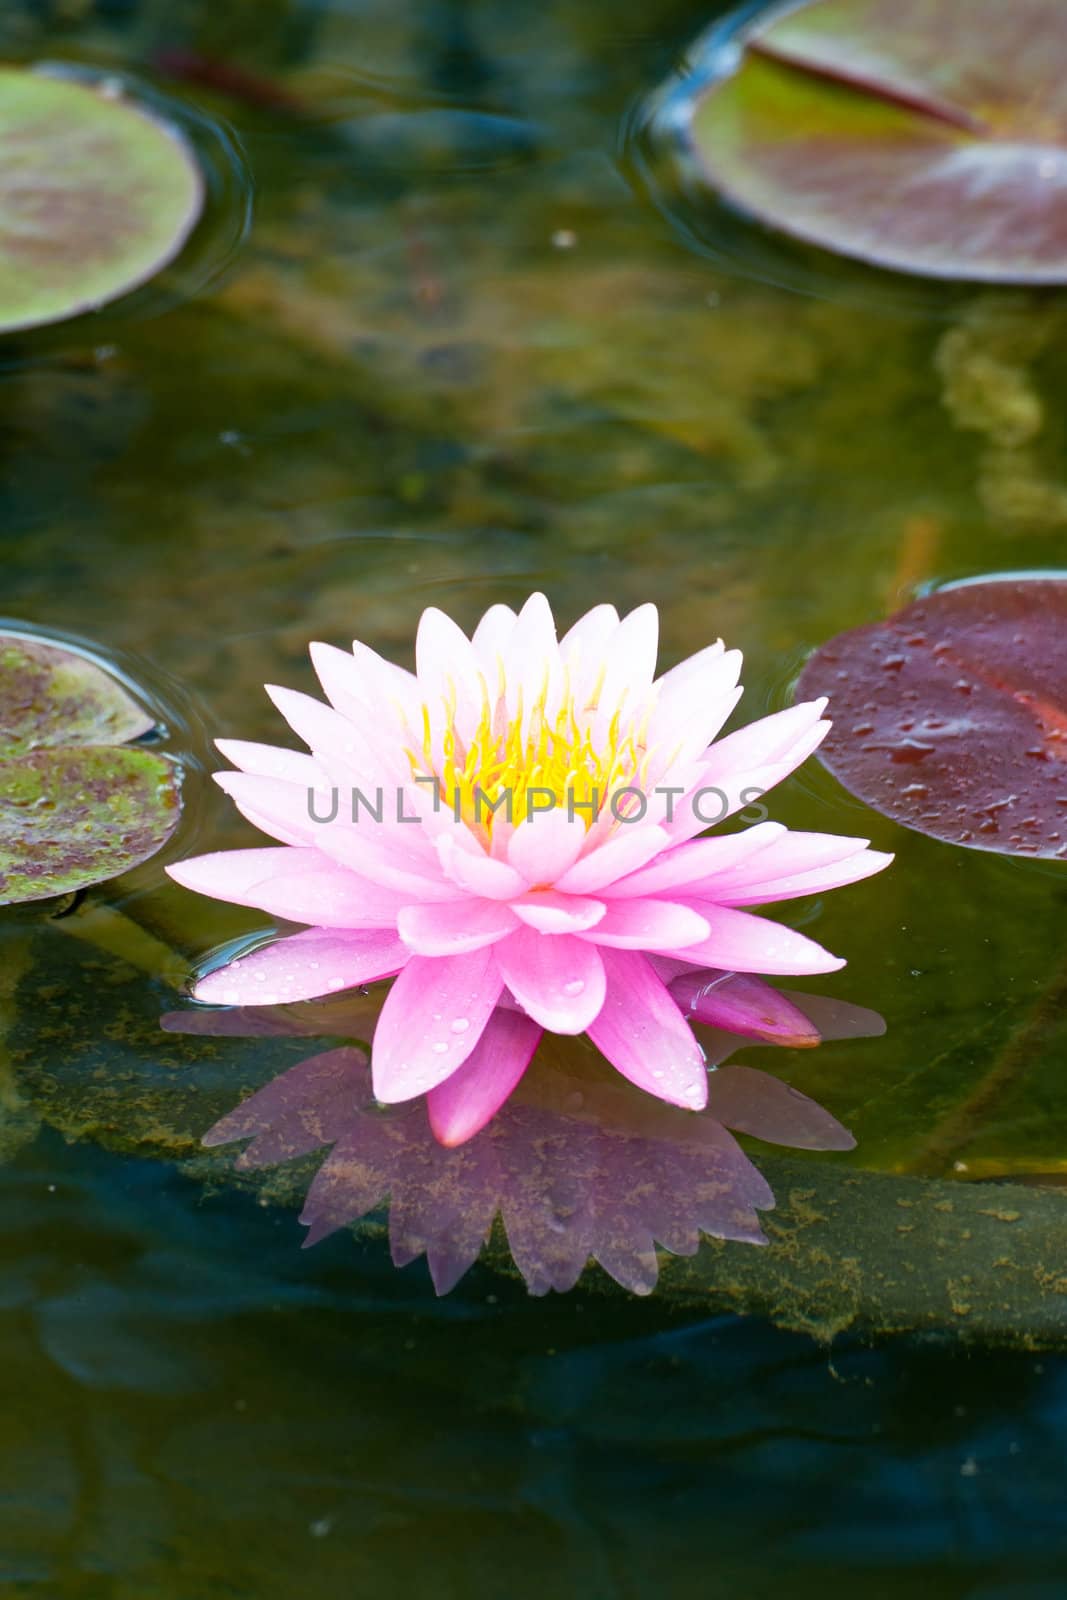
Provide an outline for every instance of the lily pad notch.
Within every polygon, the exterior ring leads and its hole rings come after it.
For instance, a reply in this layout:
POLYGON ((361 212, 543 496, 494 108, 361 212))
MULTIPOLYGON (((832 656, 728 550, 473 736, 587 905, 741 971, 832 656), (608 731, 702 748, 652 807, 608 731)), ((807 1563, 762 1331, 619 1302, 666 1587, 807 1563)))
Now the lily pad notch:
POLYGON ((744 215, 793 238, 877 266, 924 276, 963 281, 1047 285, 1067 283, 1067 32, 1059 0, 877 0, 794 0, 754 12, 749 6, 710 31, 695 49, 692 73, 678 83, 670 101, 671 117, 703 182, 744 215))
POLYGON ((178 129, 129 97, 122 80, 70 72, 0 68, 0 136, 5 154, 0 171, 0 334, 51 324, 100 308, 148 282, 177 257, 197 224, 204 206, 205 185, 197 157, 178 129))

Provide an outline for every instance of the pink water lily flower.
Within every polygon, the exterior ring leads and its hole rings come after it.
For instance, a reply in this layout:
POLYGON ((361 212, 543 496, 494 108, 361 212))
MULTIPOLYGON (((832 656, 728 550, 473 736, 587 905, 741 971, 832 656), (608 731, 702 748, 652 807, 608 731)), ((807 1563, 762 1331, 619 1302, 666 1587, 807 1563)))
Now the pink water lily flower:
POLYGON ((218 746, 238 770, 217 778, 247 819, 280 843, 273 848, 219 852, 170 866, 171 875, 188 888, 306 926, 203 976, 193 992, 200 1001, 242 1006, 311 999, 395 975, 377 1021, 372 1054, 373 1094, 387 1104, 427 1094, 431 1123, 442 1144, 459 1145, 485 1125, 518 1083, 544 1030, 586 1035, 617 1070, 638 1086, 679 1107, 701 1110, 709 1096, 705 1057, 685 1014, 716 1023, 715 986, 723 973, 814 975, 845 965, 812 940, 747 908, 824 891, 869 876, 891 860, 860 839, 790 831, 771 820, 713 837, 696 837, 782 780, 814 751, 828 727, 824 700, 793 706, 713 742, 739 698, 740 655, 717 642, 657 678, 657 608, 644 604, 622 619, 610 605, 596 606, 559 641, 548 601, 536 593, 517 615, 502 604, 489 609, 470 639, 437 608, 421 616, 413 675, 357 642, 351 654, 317 643, 310 652, 329 705, 294 690, 267 689, 309 754, 231 740, 218 746), (690 975, 683 1001, 668 987, 690 975))

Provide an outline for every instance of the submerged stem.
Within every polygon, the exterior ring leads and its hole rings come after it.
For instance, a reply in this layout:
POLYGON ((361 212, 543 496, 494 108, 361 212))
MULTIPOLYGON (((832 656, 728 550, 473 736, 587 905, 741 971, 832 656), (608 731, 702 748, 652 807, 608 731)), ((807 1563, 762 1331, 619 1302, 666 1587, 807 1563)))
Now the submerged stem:
POLYGON ((117 908, 88 900, 71 914, 55 920, 52 926, 123 960, 136 968, 162 980, 176 989, 182 988, 188 976, 189 962, 169 945, 117 908))
POLYGON ((969 1096, 946 1115, 908 1165, 907 1170, 924 1175, 940 1175, 948 1170, 952 1161, 973 1137, 991 1104, 1029 1068, 1044 1042, 1048 1029, 1062 1020, 1067 1001, 1067 966, 1065 962, 1024 1021, 999 1052, 990 1068, 974 1087, 969 1096))

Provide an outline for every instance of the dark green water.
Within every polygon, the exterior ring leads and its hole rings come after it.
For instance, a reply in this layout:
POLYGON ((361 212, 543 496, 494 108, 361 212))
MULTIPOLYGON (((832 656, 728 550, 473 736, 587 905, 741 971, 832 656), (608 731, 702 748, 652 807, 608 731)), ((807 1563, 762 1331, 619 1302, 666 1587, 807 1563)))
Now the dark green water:
MULTIPOLYGON (((778 259, 714 219, 673 215, 670 187, 646 189, 639 103, 709 16, 690 4, 271 3, 9 6, 0 39, 16 58, 59 57, 131 71, 231 135, 211 143, 218 191, 194 264, 128 307, 12 347, 1 379, 3 612, 140 658, 183 743, 206 766, 210 737, 280 738, 262 682, 312 688, 306 642, 358 638, 406 660, 420 610, 439 604, 468 625, 490 604, 544 588, 566 621, 600 600, 660 605, 665 657, 676 660, 721 634, 746 652, 746 716, 783 705, 804 654, 835 631, 884 614, 933 581, 1058 565, 1067 528, 1063 380, 1067 322, 1058 299, 932 294, 778 259), (249 172, 257 216, 246 244, 228 259, 249 172)), ((187 1600, 304 1595, 813 1595, 835 1580, 867 1594, 1046 1600, 1062 1589, 1063 1359, 918 1344, 818 1346, 765 1325, 584 1291, 543 1303, 484 1268, 439 1303, 421 1266, 397 1275, 379 1244, 340 1238, 301 1256, 292 1212, 186 1178, 167 1163, 246 1085, 248 1053, 163 1055, 153 1018, 175 1002, 171 972, 258 923, 179 892, 150 864, 103 898, 159 940, 139 965, 18 922, 2 931, 17 1105, 5 1112, 3 1276, 5 1360, 0 1570, 15 1595, 187 1600)), ((1034 1007, 1063 970, 1063 870, 951 850, 871 816, 814 767, 776 793, 773 815, 797 825, 866 833, 899 855, 893 873, 801 912, 849 968, 817 986, 883 1012, 889 1036, 761 1061, 816 1095, 859 1135, 855 1166, 963 1179, 1056 1177, 1066 1169, 1067 1093, 1060 1017, 1033 1026, 1034 1007), (1004 1076, 1005 1051, 1022 1035, 1020 1065, 1004 1076)), ((219 796, 193 772, 183 851, 253 842, 219 796)))

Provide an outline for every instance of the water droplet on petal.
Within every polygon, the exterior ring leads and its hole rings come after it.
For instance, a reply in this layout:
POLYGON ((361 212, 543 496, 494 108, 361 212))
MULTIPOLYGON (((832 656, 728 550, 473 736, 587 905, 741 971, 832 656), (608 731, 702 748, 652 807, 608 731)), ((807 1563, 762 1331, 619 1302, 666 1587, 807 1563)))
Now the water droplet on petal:
POLYGON ((443 1054, 447 1052, 449 1048, 449 1041, 439 1041, 432 1044, 432 1049, 435 1054, 443 1054))
POLYGON ((464 1017, 456 1017, 451 1024, 451 1031, 456 1034, 461 1034, 466 1032, 470 1026, 470 1022, 468 1018, 464 1017))
POLYGON ((332 991, 342 990, 345 987, 344 980, 340 978, 336 977, 328 980, 327 984, 327 988, 332 991))
POLYGON ((562 985, 562 990, 563 994, 569 997, 576 997, 582 994, 586 986, 585 981, 581 979, 573 979, 566 982, 562 985))

